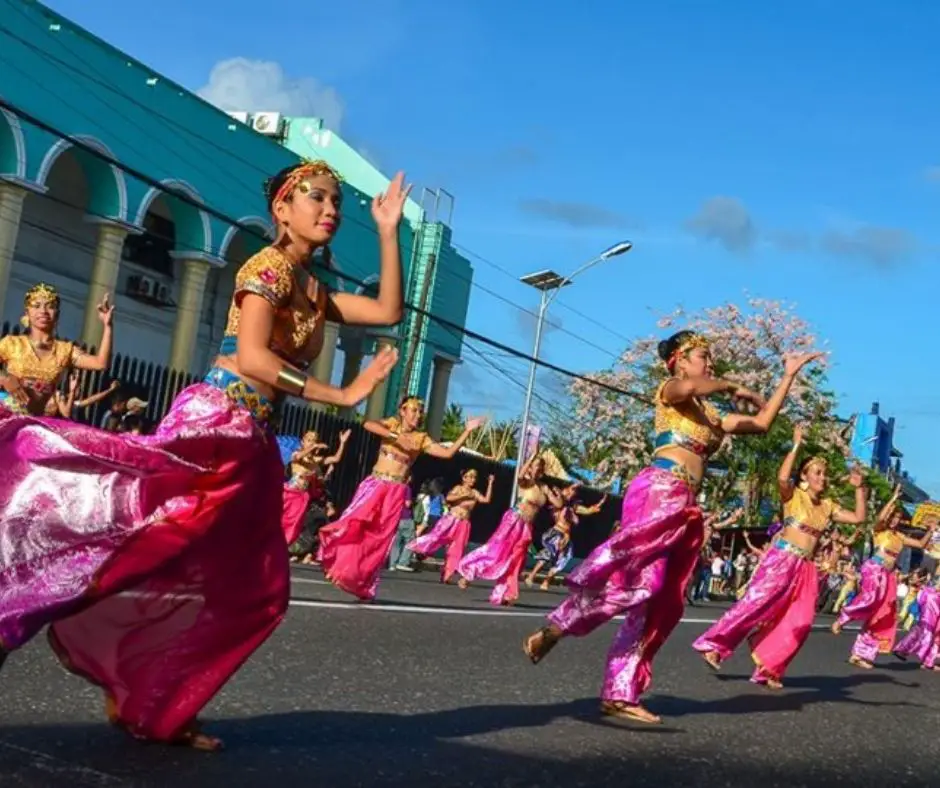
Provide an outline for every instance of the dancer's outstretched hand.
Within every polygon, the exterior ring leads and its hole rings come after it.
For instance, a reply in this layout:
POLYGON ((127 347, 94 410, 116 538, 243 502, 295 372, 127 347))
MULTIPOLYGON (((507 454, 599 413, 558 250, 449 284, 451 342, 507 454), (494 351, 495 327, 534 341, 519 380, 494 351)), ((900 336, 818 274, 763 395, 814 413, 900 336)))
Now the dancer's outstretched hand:
POLYGON ((789 376, 795 376, 807 365, 825 355, 823 352, 814 352, 810 353, 791 354, 784 357, 784 362, 785 374, 789 376))
POLYGON ((402 217, 404 205, 411 190, 412 185, 404 186, 405 172, 398 172, 390 184, 386 192, 375 196, 372 203, 372 216, 380 229, 393 230, 398 227, 402 217))
POLYGON ((487 421, 487 417, 478 417, 470 419, 466 422, 465 429, 468 431, 473 431, 484 425, 487 421))
POLYGON ((397 362, 398 358, 398 350, 386 346, 381 349, 345 390, 351 406, 357 404, 369 396, 380 383, 386 379, 397 362))

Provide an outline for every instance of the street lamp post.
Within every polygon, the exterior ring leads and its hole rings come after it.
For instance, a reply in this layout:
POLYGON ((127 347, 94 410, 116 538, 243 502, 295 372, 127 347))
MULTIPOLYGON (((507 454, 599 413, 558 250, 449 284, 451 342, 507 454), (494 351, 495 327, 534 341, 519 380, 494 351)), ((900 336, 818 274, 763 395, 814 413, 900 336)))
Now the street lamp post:
POLYGON ((510 501, 511 506, 515 505, 517 496, 519 475, 525 462, 526 435, 530 420, 532 400, 539 357, 545 316, 548 308, 562 287, 569 286, 578 275, 597 264, 630 251, 634 247, 631 241, 623 241, 612 246, 574 271, 569 277, 562 276, 551 270, 545 270, 522 276, 519 281, 540 290, 540 301, 536 323, 534 345, 526 390, 522 419, 520 427, 518 451, 510 501))

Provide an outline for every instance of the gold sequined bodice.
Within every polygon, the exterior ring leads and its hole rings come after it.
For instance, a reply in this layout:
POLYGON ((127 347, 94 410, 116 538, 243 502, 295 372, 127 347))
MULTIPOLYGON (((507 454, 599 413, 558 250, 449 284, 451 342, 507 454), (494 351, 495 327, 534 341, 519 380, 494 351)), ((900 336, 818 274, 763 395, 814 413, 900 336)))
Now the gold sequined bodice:
POLYGON ((275 308, 275 317, 270 349, 282 358, 299 366, 305 366, 318 355, 322 346, 327 296, 327 288, 314 280, 315 292, 311 298, 298 280, 294 265, 279 249, 267 247, 252 257, 241 267, 236 276, 234 296, 229 311, 220 354, 228 355, 234 354, 241 315, 241 306, 244 295, 250 293, 261 296, 275 308))
POLYGON ((721 427, 721 418, 716 408, 708 402, 695 400, 695 404, 699 407, 708 423, 704 424, 697 422, 672 405, 666 403, 662 396, 667 380, 659 388, 656 393, 654 426, 656 435, 655 442, 655 451, 676 447, 691 451, 700 456, 706 457, 714 453, 720 446, 724 437, 724 433, 721 427))
POLYGON ((784 504, 784 526, 794 527, 811 536, 818 536, 826 530, 830 525, 833 513, 837 507, 831 499, 825 498, 815 503, 809 493, 798 486, 794 491, 789 501, 784 504))
POLYGON ((0 339, 0 360, 5 366, 7 374, 16 378, 27 393, 30 400, 28 411, 37 415, 43 415, 46 403, 64 374, 72 365, 79 352, 71 341, 55 340, 50 350, 40 356, 26 335, 15 336, 9 335, 0 339))

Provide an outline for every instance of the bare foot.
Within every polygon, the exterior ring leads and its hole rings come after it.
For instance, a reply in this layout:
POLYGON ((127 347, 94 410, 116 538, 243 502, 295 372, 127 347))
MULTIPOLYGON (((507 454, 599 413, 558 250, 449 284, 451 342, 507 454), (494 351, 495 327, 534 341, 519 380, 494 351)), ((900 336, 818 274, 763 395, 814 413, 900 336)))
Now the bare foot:
POLYGON ((775 690, 779 690, 783 689, 783 684, 779 680, 767 677, 765 685, 768 689, 775 690))
POLYGON ((703 652, 702 657, 707 664, 715 671, 719 671, 721 667, 721 660, 717 651, 703 652))
POLYGON ((842 631, 842 626, 837 619, 832 625, 831 628, 831 632, 835 635, 840 635, 842 631))
POLYGON ((222 740, 204 733, 200 728, 196 722, 189 729, 181 733, 173 742, 175 744, 189 747, 196 750, 207 752, 217 752, 223 750, 224 744, 222 740))
POLYGON ((534 579, 531 575, 526 577, 524 582, 526 587, 530 588, 534 585, 534 579))
POLYGON ((464 578, 460 578, 457 584, 460 590, 465 591, 469 588, 469 582, 464 578))
POLYGON ((543 591, 548 591, 550 588, 550 581, 549 579, 545 579, 540 585, 540 590, 543 591))
POLYGON ((646 724, 657 725, 662 723, 662 719, 648 710, 640 704, 632 704, 622 701, 611 701, 603 700, 600 708, 602 715, 628 720, 641 722, 646 724))
POLYGON ((859 657, 853 655, 849 658, 848 663, 863 669, 870 670, 874 667, 872 663, 859 657))
POLYGON ((528 636, 523 642, 523 651, 533 664, 538 664, 554 647, 562 637, 561 631, 552 626, 548 626, 541 628, 534 633, 528 636))

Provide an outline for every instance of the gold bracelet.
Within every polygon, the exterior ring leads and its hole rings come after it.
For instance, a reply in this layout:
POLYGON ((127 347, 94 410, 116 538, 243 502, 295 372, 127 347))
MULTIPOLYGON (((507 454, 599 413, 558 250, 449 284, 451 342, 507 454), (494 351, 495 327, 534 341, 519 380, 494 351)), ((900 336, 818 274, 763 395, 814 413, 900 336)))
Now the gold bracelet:
POLYGON ((305 374, 286 366, 279 370, 276 381, 277 386, 292 395, 299 397, 303 395, 307 378, 305 374))

